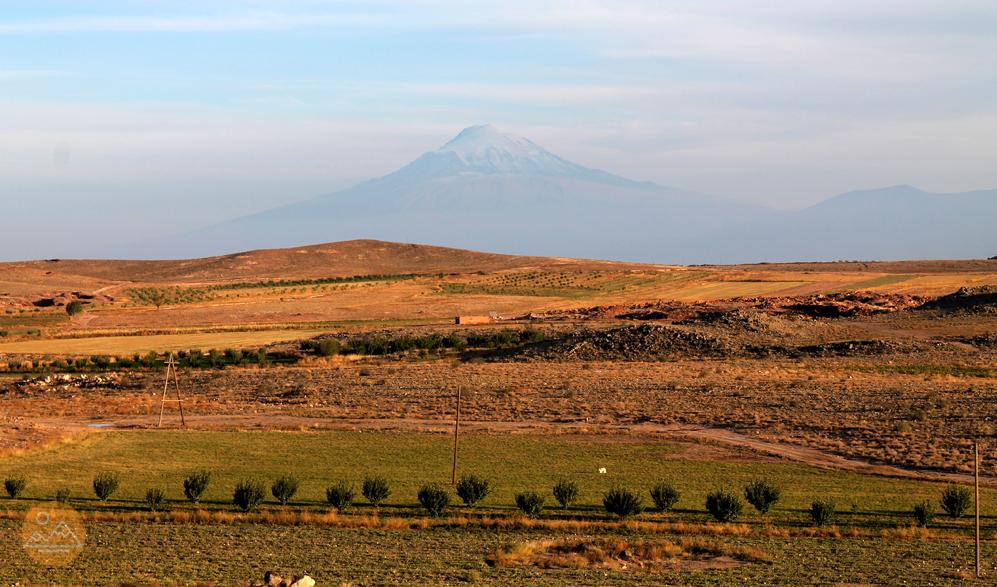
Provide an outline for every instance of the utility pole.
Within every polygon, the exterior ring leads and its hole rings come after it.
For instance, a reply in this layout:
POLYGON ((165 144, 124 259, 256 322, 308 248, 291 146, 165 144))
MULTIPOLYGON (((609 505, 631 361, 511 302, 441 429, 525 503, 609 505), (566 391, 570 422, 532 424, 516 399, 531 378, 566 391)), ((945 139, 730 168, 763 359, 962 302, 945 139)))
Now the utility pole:
POLYGON ((980 519, 980 502, 979 479, 980 458, 979 453, 979 442, 977 439, 974 443, 974 489, 975 495, 974 499, 975 511, 975 562, 976 578, 982 577, 981 568, 981 542, 980 519))
POLYGON ((158 427, 162 427, 166 402, 174 402, 178 404, 181 421, 181 425, 185 428, 185 421, 183 409, 183 402, 180 391, 178 380, 175 358, 171 352, 165 364, 166 368, 166 374, 163 393, 161 400, 161 409, 159 418, 158 427), (176 394, 176 400, 167 399, 167 394, 170 382, 171 370, 176 394))
POLYGON ((454 431, 453 454, 452 479, 451 481, 452 485, 456 485, 457 479, 458 446, 459 442, 460 407, 461 399, 461 386, 458 384, 456 399, 456 413, 454 431))

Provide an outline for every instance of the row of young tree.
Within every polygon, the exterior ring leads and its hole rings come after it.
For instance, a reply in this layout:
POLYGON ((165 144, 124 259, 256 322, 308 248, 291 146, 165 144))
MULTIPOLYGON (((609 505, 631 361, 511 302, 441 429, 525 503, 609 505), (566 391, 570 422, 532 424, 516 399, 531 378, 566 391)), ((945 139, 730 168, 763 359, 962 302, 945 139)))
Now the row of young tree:
MULTIPOLYGON (((734 522, 741 514, 744 506, 740 496, 727 489, 718 489, 707 494, 704 508, 718 522, 734 522)), ((615 486, 603 495, 602 503, 606 512, 624 518, 641 513, 646 507, 640 494, 627 488, 615 486)), ((743 493, 745 501, 764 516, 781 498, 780 488, 765 480, 755 480, 745 486, 743 493)), ((235 484, 231 503, 241 511, 250 513, 266 500, 266 488, 263 480, 245 479, 235 484)), ((475 507, 492 493, 493 486, 489 480, 474 474, 462 475, 454 489, 456 494, 466 506, 475 507)), ((440 484, 432 483, 420 487, 416 496, 423 508, 432 516, 441 516, 452 504, 451 490, 440 484)), ((949 484, 941 493, 939 501, 942 510, 952 518, 962 517, 972 504, 972 493, 964 486, 949 484)), ((392 494, 389 481, 381 476, 368 476, 362 481, 360 493, 369 504, 377 508, 392 494)), ((673 510, 682 495, 673 485, 662 481, 651 488, 649 494, 655 511, 665 513, 673 510)), ((326 501, 339 512, 352 506, 356 498, 356 487, 348 481, 340 481, 326 488, 326 501)), ((183 493, 187 500, 198 504, 211 483, 212 473, 205 469, 188 474, 183 480, 183 493)), ((269 488, 273 498, 281 505, 288 505, 298 492, 300 480, 292 475, 283 475, 272 481, 269 488)), ((546 498, 533 490, 515 494, 515 505, 525 516, 536 517, 543 514, 546 498)), ((94 477, 92 484, 94 494, 102 502, 107 502, 119 488, 120 478, 116 472, 102 472, 94 477)), ((553 485, 550 492, 563 510, 577 502, 580 494, 579 485, 572 480, 562 479, 553 485)), ((809 513, 816 526, 833 522, 836 511, 834 501, 816 498, 811 504, 809 513)), ((170 507, 165 490, 151 487, 144 497, 149 511, 163 511, 170 507)), ((934 505, 927 500, 913 506, 912 515, 918 524, 927 528, 934 515, 934 505)), ((25 477, 11 477, 4 481, 5 490, 11 498, 18 498, 28 485, 25 477)), ((67 503, 71 497, 69 490, 64 488, 56 492, 56 501, 67 503)))

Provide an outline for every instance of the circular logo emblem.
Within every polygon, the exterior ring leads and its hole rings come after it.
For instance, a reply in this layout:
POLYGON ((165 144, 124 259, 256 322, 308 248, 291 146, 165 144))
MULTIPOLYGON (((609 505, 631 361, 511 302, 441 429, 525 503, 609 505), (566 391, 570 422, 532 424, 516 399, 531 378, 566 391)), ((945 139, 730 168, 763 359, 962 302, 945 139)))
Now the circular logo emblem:
POLYGON ((63 566, 69 564, 82 550, 86 540, 85 529, 79 515, 75 510, 63 505, 54 504, 32 508, 26 513, 21 529, 22 545, 27 554, 38 563, 50 566, 63 566))

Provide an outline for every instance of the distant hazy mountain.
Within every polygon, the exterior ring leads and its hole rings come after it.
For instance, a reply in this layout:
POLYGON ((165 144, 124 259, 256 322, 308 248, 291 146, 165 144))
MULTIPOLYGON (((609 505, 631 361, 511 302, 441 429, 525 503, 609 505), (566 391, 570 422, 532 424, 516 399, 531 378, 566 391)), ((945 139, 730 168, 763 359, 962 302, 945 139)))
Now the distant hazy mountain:
POLYGON ((880 189, 848 192, 798 212, 784 214, 729 228, 721 233, 693 239, 687 243, 687 259, 691 262, 731 262, 859 260, 944 259, 987 258, 997 253, 997 190, 945 194, 925 192, 910 186, 894 186, 880 189))
POLYGON ((448 143, 392 173, 345 190, 249 216, 173 238, 143 243, 124 252, 131 257, 170 258, 196 257, 238 251, 368 238, 456 247, 503 253, 609 259, 666 263, 719 263, 856 259, 985 258, 997 253, 997 190, 955 194, 931 194, 906 186, 846 193, 799 212, 778 212, 749 204, 628 179, 566 161, 530 141, 487 125, 467 128, 448 143))
POLYGON ((627 179, 566 161, 524 138, 506 134, 488 125, 468 128, 439 149, 427 153, 393 173, 332 194, 248 216, 179 237, 153 243, 130 251, 134 255, 177 258, 252 249, 367 238, 461 247, 494 252, 665 262, 682 260, 687 256, 679 244, 691 238, 772 214, 762 207, 627 179))

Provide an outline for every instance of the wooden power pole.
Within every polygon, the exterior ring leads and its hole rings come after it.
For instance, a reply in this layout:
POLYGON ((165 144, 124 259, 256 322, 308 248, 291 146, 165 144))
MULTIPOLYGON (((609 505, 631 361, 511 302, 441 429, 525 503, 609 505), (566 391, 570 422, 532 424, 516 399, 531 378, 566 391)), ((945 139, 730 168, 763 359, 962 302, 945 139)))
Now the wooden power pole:
POLYGON ((451 483, 456 486, 457 478, 458 448, 459 440, 460 409, 461 399, 461 386, 458 384, 456 399, 456 411, 454 432, 453 453, 452 478, 451 483))
POLYGON ((974 483, 975 527, 975 562, 976 578, 982 577, 981 566, 981 541, 980 518, 980 502, 979 479, 980 458, 979 453, 979 441, 974 441, 974 483))
POLYGON ((162 427, 166 403, 169 402, 174 402, 178 404, 179 412, 181 420, 181 425, 185 427, 185 421, 183 407, 183 402, 179 386, 176 366, 176 362, 172 352, 165 364, 166 368, 164 388, 161 400, 161 409, 159 418, 158 427, 162 427), (171 371, 172 373, 172 380, 174 384, 176 399, 168 399, 167 395, 169 386, 171 379, 171 371))

